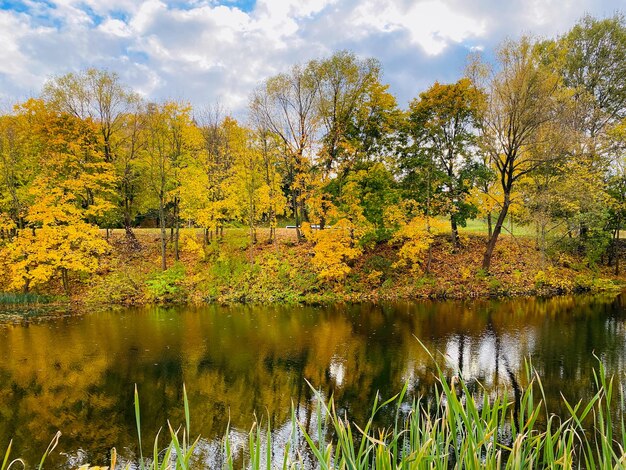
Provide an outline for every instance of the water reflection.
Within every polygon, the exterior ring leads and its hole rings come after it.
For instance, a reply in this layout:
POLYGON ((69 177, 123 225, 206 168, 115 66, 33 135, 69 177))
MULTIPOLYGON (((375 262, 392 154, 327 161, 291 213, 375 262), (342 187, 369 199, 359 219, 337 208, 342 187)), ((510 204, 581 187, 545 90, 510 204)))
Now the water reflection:
POLYGON ((182 383, 186 383, 191 407, 192 431, 203 435, 201 458, 207 465, 222 458, 218 437, 222 436, 230 418, 232 443, 236 449, 242 449, 254 415, 267 416, 275 426, 275 453, 289 436, 292 401, 299 421, 314 429, 316 417, 311 405, 313 397, 305 378, 327 396, 333 393, 338 407, 358 423, 367 420, 376 391, 386 398, 398 392, 409 380, 410 396, 433 393, 434 365, 416 337, 431 351, 440 351, 447 375, 459 374, 471 381, 477 380, 491 392, 505 389, 512 397, 518 387, 524 387, 524 360, 529 357, 540 375, 553 411, 560 411, 560 393, 574 401, 593 394, 594 353, 600 357, 611 372, 624 373, 626 352, 626 327, 623 298, 571 297, 564 298, 482 302, 417 302, 389 305, 361 305, 326 307, 264 308, 259 307, 131 310, 66 318, 28 325, 6 325, 0 329, 0 446, 5 446, 10 438, 32 466, 57 430, 64 433, 53 463, 60 467, 86 462, 105 463, 109 449, 115 445, 121 455, 132 459, 136 443, 132 384, 138 384, 146 449, 151 447, 155 432, 169 421, 182 423, 182 383))

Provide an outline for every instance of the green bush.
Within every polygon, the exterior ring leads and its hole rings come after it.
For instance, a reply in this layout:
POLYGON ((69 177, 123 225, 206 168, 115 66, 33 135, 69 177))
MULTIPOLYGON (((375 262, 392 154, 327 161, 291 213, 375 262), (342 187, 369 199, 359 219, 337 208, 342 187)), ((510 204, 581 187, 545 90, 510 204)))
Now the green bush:
POLYGON ((384 280, 391 276, 392 271, 391 267, 393 263, 388 258, 378 255, 374 255, 367 260, 364 265, 364 271, 367 275, 375 271, 382 273, 381 280, 385 281, 384 280))
POLYGON ((184 296, 182 285, 185 275, 185 269, 182 263, 177 263, 169 269, 153 274, 145 283, 148 296, 151 301, 162 303, 167 303, 176 302, 182 300, 184 296))

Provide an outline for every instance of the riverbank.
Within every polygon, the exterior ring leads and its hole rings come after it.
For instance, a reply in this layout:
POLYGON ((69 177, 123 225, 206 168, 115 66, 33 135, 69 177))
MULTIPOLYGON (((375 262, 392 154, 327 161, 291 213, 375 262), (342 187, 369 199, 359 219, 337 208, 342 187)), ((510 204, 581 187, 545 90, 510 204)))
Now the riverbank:
MULTIPOLYGON (((494 255, 492 268, 488 274, 480 268, 485 241, 484 233, 463 233, 461 248, 455 251, 447 235, 439 236, 433 241, 429 264, 425 262, 420 272, 397 265, 399 246, 383 242, 369 247, 347 264, 348 271, 343 278, 332 280, 320 276, 319 267, 312 263, 314 249, 311 243, 297 243, 294 230, 279 229, 277 243, 269 244, 264 230, 258 231, 258 243, 250 247, 247 231, 243 229, 227 229, 223 240, 204 243, 200 231, 185 230, 181 238, 180 261, 174 261, 173 251, 168 254, 168 270, 160 271, 159 235, 154 229, 136 230, 140 248, 128 243, 122 230, 114 231, 107 236, 110 248, 100 261, 100 267, 94 275, 72 281, 70 297, 64 296, 61 283, 51 283, 37 293, 49 303, 93 304, 144 305, 173 303, 199 305, 210 303, 230 304, 241 303, 316 303, 430 299, 456 299, 554 295, 622 289, 624 277, 614 276, 612 267, 590 266, 581 258, 563 254, 556 259, 543 259, 530 236, 502 236, 494 255)), ((3 296, 9 304, 11 299, 19 303, 21 296, 12 294, 3 296)), ((37 299, 32 292, 27 299, 37 299)))

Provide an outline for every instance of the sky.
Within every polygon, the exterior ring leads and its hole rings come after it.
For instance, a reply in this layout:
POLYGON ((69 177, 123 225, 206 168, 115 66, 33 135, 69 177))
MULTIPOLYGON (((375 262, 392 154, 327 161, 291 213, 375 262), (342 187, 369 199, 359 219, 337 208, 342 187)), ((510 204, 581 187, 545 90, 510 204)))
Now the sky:
POLYGON ((44 82, 54 76, 94 67, 116 72, 123 82, 150 100, 178 99, 191 102, 195 107, 219 104, 236 116, 244 114, 251 91, 266 78, 289 69, 292 65, 327 56, 338 50, 348 49, 363 57, 374 57, 381 61, 384 79, 402 107, 435 81, 450 82, 461 78, 468 52, 479 50, 489 55, 502 40, 528 34, 540 37, 553 37, 567 31, 585 14, 603 17, 626 11, 626 0, 189 0, 0 0, 0 100, 6 104, 40 94, 44 82))

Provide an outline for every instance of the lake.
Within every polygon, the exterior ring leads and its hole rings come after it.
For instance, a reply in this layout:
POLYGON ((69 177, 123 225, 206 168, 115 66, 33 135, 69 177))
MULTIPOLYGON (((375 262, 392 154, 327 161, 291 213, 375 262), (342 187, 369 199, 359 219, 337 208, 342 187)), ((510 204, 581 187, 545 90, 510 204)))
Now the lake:
MULTIPOLYGON (((408 381, 408 399, 433 393, 435 365, 416 337, 439 358, 448 375, 460 373, 472 383, 480 383, 489 391, 509 391, 527 385, 525 365, 529 359, 542 380, 551 411, 563 412, 561 393, 571 402, 594 394, 593 371, 600 357, 610 373, 623 374, 626 366, 626 297, 619 295, 461 302, 419 302, 323 306, 166 308, 129 309, 17 322, 5 320, 0 327, 0 444, 4 449, 13 438, 13 457, 24 456, 28 469, 37 462, 58 429, 63 435, 49 463, 52 468, 70 468, 82 463, 105 464, 112 446, 126 459, 132 459, 137 449, 133 396, 135 383, 139 389, 144 448, 151 449, 156 432, 170 420, 175 427, 184 422, 183 382, 189 397, 192 434, 203 436, 200 445, 204 465, 216 465, 221 457, 219 441, 229 424, 235 448, 241 448, 255 416, 272 422, 278 447, 287 438, 293 404, 298 419, 309 427, 315 419, 313 386, 328 398, 332 392, 338 408, 358 424, 367 421, 376 392, 386 399, 399 392, 408 381)), ((379 422, 386 424, 384 411, 379 422)))

